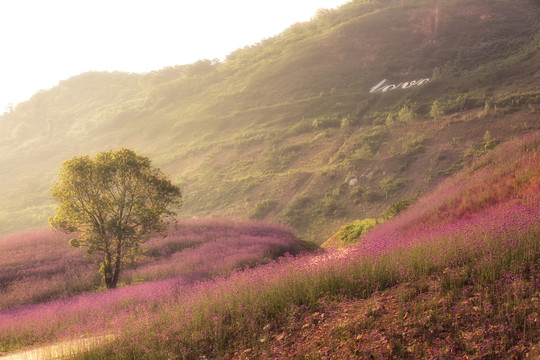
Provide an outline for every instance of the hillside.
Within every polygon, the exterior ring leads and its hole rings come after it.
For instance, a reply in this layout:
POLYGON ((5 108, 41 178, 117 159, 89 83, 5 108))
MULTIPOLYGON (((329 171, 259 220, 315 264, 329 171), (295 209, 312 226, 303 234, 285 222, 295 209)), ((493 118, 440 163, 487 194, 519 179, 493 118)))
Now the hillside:
POLYGON ((202 61, 143 74, 89 72, 61 82, 56 87, 38 93, 0 118, 0 235, 44 227, 53 210, 48 191, 62 161, 72 156, 125 146, 149 156, 182 188, 185 201, 180 215, 184 217, 221 216, 279 221, 294 227, 302 238, 321 243, 347 222, 370 217, 376 218, 392 204, 430 190, 442 180, 500 142, 540 128, 540 72, 540 7, 535 0, 511 0, 381 1, 353 1, 334 11, 319 11, 312 21, 293 25, 277 36, 231 53, 224 62, 202 61))
POLYGON ((361 279, 360 284, 378 275, 365 268, 353 274, 348 266, 349 262, 363 262, 365 256, 374 257, 377 270, 386 273, 371 293, 358 295, 351 284, 338 297, 323 296, 314 307, 297 308, 292 318, 272 328, 265 336, 265 344, 231 351, 231 359, 364 358, 371 359, 537 359, 540 354, 539 281, 540 261, 540 132, 522 139, 501 145, 443 183, 393 220, 381 224, 344 251, 333 252, 320 262, 322 267, 326 261, 347 268, 344 275, 352 283, 361 279))
MULTIPOLYGON (((199 282, 186 282, 185 274, 96 294, 86 294, 62 300, 12 308, 0 313, 0 351, 12 351, 26 347, 52 343, 69 344, 69 340, 86 338, 88 351, 73 354, 69 345, 62 351, 77 359, 320 359, 364 358, 445 359, 512 359, 535 358, 540 337, 539 301, 540 251, 540 131, 497 146, 440 184, 399 215, 377 226, 354 245, 345 249, 307 254, 296 257, 284 256, 260 266, 233 270, 227 256, 217 256, 208 263, 222 274, 199 282)), ((246 257, 243 246, 253 242, 255 250, 265 248, 271 238, 275 257, 287 249, 300 249, 286 228, 262 223, 234 225, 212 221, 192 221, 171 230, 169 238, 151 243, 152 257, 133 273, 152 274, 161 269, 178 271, 177 261, 167 261, 167 254, 179 250, 171 257, 200 263, 203 270, 207 268, 207 255, 224 254, 220 251, 198 251, 203 247, 214 249, 229 243, 229 254, 238 261, 246 257), (190 245, 197 256, 191 257, 190 245), (254 241, 243 234, 259 238, 254 241)), ((12 241, 9 247, 13 254, 29 243, 51 246, 42 232, 25 241, 12 241)), ((35 275, 42 276, 48 272, 36 260, 35 275)), ((261 251, 254 251, 255 258, 260 257, 261 251)), ((29 262, 21 257, 14 262, 29 262)))

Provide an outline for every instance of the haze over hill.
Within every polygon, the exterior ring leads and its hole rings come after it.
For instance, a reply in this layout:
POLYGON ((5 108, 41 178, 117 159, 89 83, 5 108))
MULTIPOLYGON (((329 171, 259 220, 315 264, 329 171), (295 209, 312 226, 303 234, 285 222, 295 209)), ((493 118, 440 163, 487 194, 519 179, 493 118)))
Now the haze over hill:
POLYGON ((40 92, 0 118, 0 235, 44 227, 55 206, 49 199, 49 188, 62 162, 74 155, 91 154, 110 148, 129 147, 150 157, 181 186, 185 199, 181 216, 222 216, 274 220, 290 224, 305 238, 321 243, 347 221, 380 216, 388 206, 428 189, 504 139, 540 128, 540 71, 540 6, 536 1, 423 0, 417 1, 354 1, 334 11, 321 11, 311 22, 295 24, 277 36, 231 53, 224 62, 202 60, 189 65, 173 66, 147 74, 88 72, 61 82, 55 88, 40 92))

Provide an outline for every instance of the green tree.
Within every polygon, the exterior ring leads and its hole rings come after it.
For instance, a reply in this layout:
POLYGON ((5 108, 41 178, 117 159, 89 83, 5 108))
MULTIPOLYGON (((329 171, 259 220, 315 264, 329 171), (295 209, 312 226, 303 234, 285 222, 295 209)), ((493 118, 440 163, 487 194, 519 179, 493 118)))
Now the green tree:
POLYGON ((100 254, 100 271, 103 276, 107 288, 115 288, 124 263, 134 261, 143 254, 141 245, 153 235, 163 232, 166 228, 168 218, 174 215, 173 207, 181 205, 181 191, 167 179, 161 169, 152 167, 149 158, 139 155, 128 149, 101 152, 92 159, 88 156, 75 157, 63 163, 58 180, 51 189, 52 197, 60 202, 54 218, 49 219, 52 228, 70 233, 76 233, 77 237, 71 240, 70 244, 75 247, 86 247, 89 254, 100 254))

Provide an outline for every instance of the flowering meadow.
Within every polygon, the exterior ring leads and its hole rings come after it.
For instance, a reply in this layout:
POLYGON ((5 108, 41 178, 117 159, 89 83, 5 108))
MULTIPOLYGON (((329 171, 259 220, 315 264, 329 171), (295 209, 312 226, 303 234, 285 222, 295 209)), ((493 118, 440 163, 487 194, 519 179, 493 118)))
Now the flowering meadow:
POLYGON ((143 300, 160 299, 165 294, 171 294, 179 285, 187 285, 217 276, 224 276, 238 268, 244 268, 265 263, 285 254, 293 255, 308 250, 285 226, 261 222, 240 222, 215 220, 184 220, 171 226, 165 238, 154 238, 146 245, 146 257, 125 268, 120 280, 121 289, 105 292, 93 258, 83 257, 83 251, 69 246, 67 235, 46 230, 0 238, 0 352, 32 344, 68 338, 75 334, 84 335, 101 329, 120 313, 130 312, 128 307, 143 300))
MULTIPOLYGON (((354 246, 298 256, 285 256, 259 266, 222 272, 210 268, 212 279, 194 282, 181 276, 122 288, 104 293, 87 295, 5 311, 0 314, 0 345, 11 349, 26 344, 37 344, 84 336, 91 338, 112 337, 111 341, 97 342, 93 349, 72 356, 79 359, 190 359, 213 358, 236 359, 341 359, 345 358, 466 359, 522 359, 540 339, 540 134, 536 133, 502 145, 443 183, 397 217, 375 227, 354 246)), ((149 280, 162 271, 169 274, 171 265, 164 261, 155 267, 141 264, 143 277, 149 280)))
POLYGON ((43 230, 0 238, 0 312, 13 307, 37 303, 57 298, 65 298, 83 291, 89 291, 100 285, 100 278, 96 271, 96 266, 88 259, 83 258, 80 250, 70 247, 68 243, 69 239, 65 234, 53 233, 48 230, 43 230))

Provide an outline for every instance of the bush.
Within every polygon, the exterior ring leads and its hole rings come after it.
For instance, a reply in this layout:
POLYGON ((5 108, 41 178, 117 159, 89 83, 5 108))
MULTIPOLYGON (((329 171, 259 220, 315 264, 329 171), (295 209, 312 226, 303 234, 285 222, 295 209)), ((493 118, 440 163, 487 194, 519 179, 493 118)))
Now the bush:
POLYGON ((445 112, 442 104, 437 100, 435 100, 432 104, 429 114, 431 116, 436 120, 445 115, 445 112))
POLYGON ((399 200, 398 202, 394 203, 387 208, 381 215, 382 220, 387 220, 397 215, 406 209, 413 203, 414 203, 419 196, 419 193, 416 193, 415 195, 409 198, 399 200))
POLYGON ((397 155, 403 158, 405 158, 421 153, 425 151, 424 143, 425 139, 423 136, 419 135, 414 136, 406 135, 402 141, 402 150, 397 155))
POLYGON ((321 203, 323 212, 325 216, 339 216, 343 210, 340 205, 336 197, 330 194, 326 194, 321 203))
POLYGON ((278 202, 279 201, 271 199, 267 199, 261 201, 257 203, 254 210, 250 216, 250 219, 258 220, 262 220, 263 219, 277 206, 278 202))
POLYGON ((313 206, 315 202, 311 197, 305 196, 298 196, 290 202, 281 215, 286 223, 296 228, 304 226, 309 222, 309 215, 313 206))
POLYGON ((324 116, 324 117, 319 118, 315 118, 312 123, 312 127, 318 129, 337 128, 341 127, 342 122, 339 118, 335 117, 324 116))
POLYGON ((395 175, 393 175, 386 178, 385 178, 379 182, 380 189, 384 192, 386 197, 393 194, 406 185, 407 181, 406 179, 399 177, 395 175))
POLYGON ((492 149, 502 141, 493 138, 490 131, 487 129, 481 141, 479 141, 471 145, 466 149, 464 153, 465 157, 480 157, 488 151, 492 149))
POLYGON ((416 120, 417 116, 417 115, 412 106, 403 106, 398 113, 397 117, 399 122, 408 123, 410 123, 416 120))
POLYGON ((292 136, 301 134, 313 131, 313 127, 311 121, 303 119, 302 120, 298 122, 293 126, 289 129, 288 134, 292 136))
POLYGON ((371 189, 368 189, 364 191, 362 197, 365 202, 373 203, 378 201, 381 200, 382 196, 379 192, 371 189))
POLYGON ((352 197, 355 204, 359 204, 364 198, 365 188, 361 186, 355 186, 351 192, 351 197, 352 197))
POLYGON ((367 218, 369 219, 357 220, 348 224, 341 228, 338 233, 339 241, 344 244, 352 244, 356 242, 358 238, 365 234, 377 224, 377 220, 367 218))
POLYGON ((352 124, 352 122, 349 114, 341 119, 341 128, 346 128, 351 126, 352 124))

